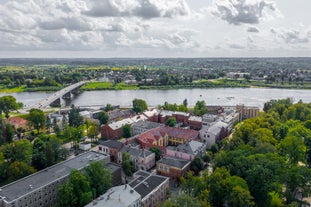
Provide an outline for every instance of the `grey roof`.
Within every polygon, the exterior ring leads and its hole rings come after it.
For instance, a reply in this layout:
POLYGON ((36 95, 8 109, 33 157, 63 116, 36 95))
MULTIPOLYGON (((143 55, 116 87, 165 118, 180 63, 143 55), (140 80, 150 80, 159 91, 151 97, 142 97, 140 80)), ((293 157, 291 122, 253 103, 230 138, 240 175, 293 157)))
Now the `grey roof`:
POLYGON ((132 124, 131 127, 140 127, 146 129, 151 129, 156 128, 163 125, 164 124, 153 122, 140 120, 140 121, 137 122, 132 124))
POLYGON ((92 202, 84 207, 127 207, 134 203, 138 203, 136 202, 141 198, 140 194, 136 192, 133 188, 127 185, 122 185, 120 186, 112 187, 112 188, 108 190, 105 194, 101 196, 93 202, 92 202))
POLYGON ((225 123, 221 121, 217 121, 219 122, 216 122, 208 128, 208 132, 209 132, 216 135, 219 133, 220 133, 221 129, 224 128, 228 127, 228 124, 225 123))
POLYGON ((182 144, 178 145, 177 147, 169 146, 168 145, 167 149, 176 151, 185 152, 189 154, 196 155, 198 154, 198 152, 205 148, 205 144, 202 143, 194 140, 190 140, 192 141, 182 144))
POLYGON ((163 176, 152 174, 148 172, 144 171, 139 171, 133 175, 135 176, 139 176, 129 183, 129 184, 133 189, 141 195, 142 200, 156 188, 169 179, 169 178, 163 176))
POLYGON ((122 149, 120 148, 122 148, 124 144, 120 142, 113 140, 104 140, 106 141, 100 140, 99 143, 101 145, 106 146, 110 148, 122 149))
POLYGON ((89 165, 90 162, 104 159, 109 156, 103 154, 92 151, 89 151, 73 158, 57 164, 26 177, 18 180, 2 187, 1 186, 0 197, 5 197, 4 201, 10 202, 23 196, 26 194, 39 189, 64 177, 68 176, 73 169, 80 170, 89 165))
POLYGON ((115 163, 110 162, 105 165, 105 166, 110 172, 112 174, 117 171, 120 170, 121 166, 115 163))
POLYGON ((170 157, 164 157, 157 162, 163 164, 174 167, 181 169, 182 169, 188 165, 189 165, 191 161, 189 161, 181 159, 170 157))
POLYGON ((147 157, 151 155, 152 154, 154 153, 148 150, 135 148, 134 148, 130 146, 125 146, 120 150, 121 154, 122 152, 126 152, 130 154, 131 156, 138 157, 147 157))

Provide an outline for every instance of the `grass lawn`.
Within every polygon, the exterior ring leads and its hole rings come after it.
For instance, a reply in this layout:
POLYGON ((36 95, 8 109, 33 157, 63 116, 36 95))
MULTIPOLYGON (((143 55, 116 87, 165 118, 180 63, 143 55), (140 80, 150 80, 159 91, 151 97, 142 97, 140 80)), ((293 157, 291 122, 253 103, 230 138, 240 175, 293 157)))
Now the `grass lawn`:
POLYGON ((87 84, 80 88, 83 90, 99 90, 112 89, 114 88, 112 83, 110 82, 88 82, 87 84))
POLYGON ((23 92, 26 87, 27 86, 23 86, 11 88, 2 87, 4 86, 0 85, 0 93, 14 93, 23 92))

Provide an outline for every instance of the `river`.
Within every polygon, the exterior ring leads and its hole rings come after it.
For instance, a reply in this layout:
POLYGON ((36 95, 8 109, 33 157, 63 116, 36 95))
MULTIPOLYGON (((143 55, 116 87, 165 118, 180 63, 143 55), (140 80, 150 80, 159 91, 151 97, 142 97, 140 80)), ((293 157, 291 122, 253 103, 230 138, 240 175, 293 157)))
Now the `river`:
MULTIPOLYGON (((147 104, 150 106, 154 106, 161 105, 165 102, 181 104, 183 100, 187 98, 189 106, 194 106, 197 100, 204 100, 207 105, 221 105, 230 106, 238 104, 244 104, 250 106, 257 106, 262 108, 264 103, 272 99, 292 98, 296 102, 301 99, 304 102, 311 102, 311 90, 282 89, 260 88, 216 88, 214 89, 184 89, 162 90, 122 90, 100 91, 86 91, 81 93, 72 99, 71 104, 78 106, 102 106, 108 103, 114 105, 127 106, 131 106, 133 99, 137 98, 146 100, 147 104)), ((47 92, 21 92, 23 93, 0 94, 0 96, 7 95, 11 95, 15 97, 18 102, 23 102, 25 106, 30 106, 48 97, 51 93, 47 92)))

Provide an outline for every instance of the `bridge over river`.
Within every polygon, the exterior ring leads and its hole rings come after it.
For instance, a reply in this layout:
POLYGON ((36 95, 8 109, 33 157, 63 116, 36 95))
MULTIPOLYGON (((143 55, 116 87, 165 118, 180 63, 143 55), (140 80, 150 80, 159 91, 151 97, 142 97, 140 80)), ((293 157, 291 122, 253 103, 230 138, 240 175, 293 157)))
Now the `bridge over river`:
POLYGON ((66 99, 70 99, 72 94, 73 94, 77 93, 79 88, 85 84, 85 81, 80 81, 80 82, 73 84, 54 93, 52 95, 36 104, 30 107, 30 108, 45 109, 50 106, 53 107, 59 107, 61 104, 61 98, 66 99))

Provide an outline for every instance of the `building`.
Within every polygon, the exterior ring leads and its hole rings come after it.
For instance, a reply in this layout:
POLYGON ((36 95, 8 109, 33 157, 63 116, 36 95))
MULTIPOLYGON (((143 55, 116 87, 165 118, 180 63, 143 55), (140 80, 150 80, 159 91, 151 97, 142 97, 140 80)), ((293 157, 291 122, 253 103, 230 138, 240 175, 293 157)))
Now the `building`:
POLYGON ((127 124, 131 125, 136 122, 143 121, 144 121, 148 118, 143 115, 137 115, 130 118, 127 118, 119 121, 104 125, 101 126, 101 137, 105 139, 117 139, 123 136, 123 126, 127 124))
POLYGON ((240 121, 250 118, 257 117, 259 114, 259 107, 255 107, 245 106, 242 104, 241 105, 237 105, 236 108, 237 112, 240 114, 240 121))
POLYGON ((211 125, 206 127, 204 127, 199 131, 200 135, 200 138, 203 143, 206 144, 207 148, 210 149, 212 145, 216 143, 218 141, 228 136, 228 124, 221 121, 216 121, 218 122, 211 123, 211 125))
POLYGON ((8 124, 12 125, 15 130, 17 130, 19 128, 26 130, 29 128, 28 123, 29 122, 25 119, 20 117, 10 117, 6 119, 3 121, 7 124, 8 124))
POLYGON ((193 140, 197 140, 199 137, 199 132, 194 130, 188 129, 184 129, 180 128, 163 126, 164 127, 159 127, 148 131, 140 135, 138 135, 137 140, 141 145, 144 148, 157 147, 161 148, 163 151, 168 144, 176 146, 184 143, 187 141, 193 140))
POLYGON ((121 164, 122 162, 122 153, 125 152, 129 153, 132 161, 136 170, 148 170, 155 166, 155 153, 149 151, 149 150, 134 148, 130 146, 125 146, 119 151, 118 156, 118 163, 121 164))
POLYGON ((155 122, 159 122, 159 111, 156 109, 152 109, 150 110, 144 111, 143 113, 148 119, 148 121, 155 122))
POLYGON ((191 129, 196 130, 200 130, 202 127, 202 117, 196 116, 190 116, 188 120, 188 124, 187 124, 190 128, 191 129))
POLYGON ((203 157, 205 153, 206 149, 206 145, 200 142, 193 140, 190 141, 185 143, 177 146, 176 147, 172 146, 167 146, 166 149, 166 155, 172 157, 178 158, 191 161, 197 156, 203 157))
POLYGON ((122 184, 122 171, 121 166, 115 163, 110 162, 106 164, 105 163, 105 168, 108 169, 112 176, 112 184, 113 186, 117 186, 122 184))
POLYGON ((156 168, 157 174, 165 176, 175 180, 179 180, 182 176, 184 176, 187 171, 189 170, 191 162, 190 160, 186 160, 178 158, 168 157, 164 157, 157 162, 156 164, 156 168))
POLYGON ((98 150, 99 152, 109 154, 112 162, 117 162, 118 158, 118 154, 120 150, 124 145, 123 143, 113 140, 104 140, 106 141, 101 140, 99 141, 98 150))
POLYGON ((141 205, 141 195, 134 190, 131 186, 127 185, 123 185, 119 186, 113 187, 112 188, 108 190, 105 194, 94 200, 89 204, 84 207, 136 207, 140 207, 141 205))
POLYGON ((66 181, 72 170, 81 170, 88 166, 90 162, 94 161, 98 161, 109 162, 109 156, 104 154, 98 153, 93 151, 89 151, 73 158, 57 164, 52 166, 33 174, 1 187, 0 192, 0 207, 23 207, 27 206, 32 207, 45 207, 54 206, 56 202, 57 198, 57 189, 59 185, 66 181))
POLYGON ((148 121, 144 121, 142 120, 132 124, 131 127, 132 136, 135 136, 143 133, 149 130, 156 128, 160 126, 164 126, 163 124, 155 122, 148 121))
POLYGON ((169 189, 169 179, 166 177, 155 175, 145 171, 139 171, 134 174, 134 180, 132 180, 129 184, 137 193, 141 195, 141 207, 156 207, 158 206, 166 200, 167 192, 169 189))
POLYGON ((118 109, 114 109, 116 110, 110 111, 108 112, 109 120, 109 122, 114 122, 124 119, 129 118, 133 116, 135 116, 135 112, 131 109, 122 110, 118 109))

